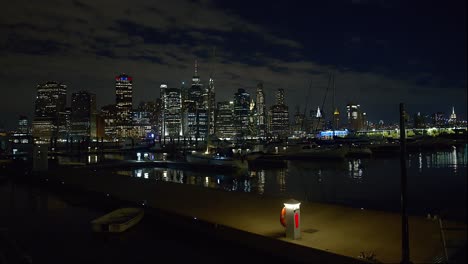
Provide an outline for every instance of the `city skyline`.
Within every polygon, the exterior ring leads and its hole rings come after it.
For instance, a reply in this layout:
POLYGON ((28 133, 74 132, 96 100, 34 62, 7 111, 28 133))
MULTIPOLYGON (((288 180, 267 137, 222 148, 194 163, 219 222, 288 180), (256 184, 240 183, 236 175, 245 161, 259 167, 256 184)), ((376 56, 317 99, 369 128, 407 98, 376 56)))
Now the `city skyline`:
POLYGON ((398 121, 398 102, 406 102, 409 112, 433 113, 442 111, 449 115, 453 105, 460 119, 466 119, 466 15, 463 1, 447 3, 441 8, 426 1, 424 5, 400 2, 338 1, 339 5, 312 3, 284 6, 251 3, 247 8, 241 4, 204 1, 175 1, 169 5, 161 6, 149 3, 135 7, 129 3, 123 3, 111 14, 105 12, 106 5, 82 1, 54 4, 55 17, 49 15, 52 3, 15 3, 3 19, 7 35, 0 60, 5 67, 2 75, 5 85, 5 96, 1 98, 2 126, 13 129, 20 115, 32 117, 36 84, 52 80, 67 84, 69 99, 71 93, 83 90, 96 94, 99 107, 113 103, 114 76, 124 72, 134 77, 134 103, 159 98, 159 84, 166 83, 171 87, 179 87, 181 82, 189 83, 193 73, 193 61, 198 60, 201 81, 207 86, 210 77, 214 76, 217 102, 230 100, 237 89, 245 89, 254 96, 258 82, 263 81, 267 106, 274 104, 276 89, 285 89, 286 103, 291 109, 308 104, 309 110, 320 106, 326 90, 329 72, 334 72, 336 80, 336 104, 342 112, 348 101, 359 102, 370 115, 369 120, 398 121), (311 97, 305 101, 310 86, 311 97))

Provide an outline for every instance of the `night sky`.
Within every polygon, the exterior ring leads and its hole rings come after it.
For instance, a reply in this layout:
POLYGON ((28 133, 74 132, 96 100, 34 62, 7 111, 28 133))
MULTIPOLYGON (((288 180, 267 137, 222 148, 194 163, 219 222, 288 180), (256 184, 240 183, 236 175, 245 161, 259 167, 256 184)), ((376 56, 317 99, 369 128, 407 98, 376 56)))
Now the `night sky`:
MULTIPOLYGON (((200 78, 206 83, 210 74, 214 74, 217 101, 230 100, 239 87, 253 94, 257 83, 263 80, 268 106, 274 103, 274 91, 283 87, 290 112, 295 113, 296 104, 309 109, 321 105, 326 91, 329 72, 334 71, 336 78, 336 104, 344 115, 346 102, 359 103, 370 119, 376 122, 382 119, 388 122, 398 120, 398 103, 405 102, 410 113, 418 111, 429 114, 439 111, 449 114, 453 105, 459 117, 466 119, 467 104, 466 47, 466 1, 399 1, 395 0, 297 1, 194 1, 182 0, 160 1, 89 1, 85 0, 67 1, 26 1, 18 0, 2 6, 0 45, 0 59, 2 84, 0 100, 0 127, 14 128, 19 114, 32 117, 37 84, 52 80, 67 84, 69 94, 84 89, 97 94, 98 106, 115 103, 114 76, 124 72, 134 77, 134 104, 158 98, 160 82, 167 82, 170 87, 179 87, 182 81, 189 83, 194 71, 194 61, 198 58, 200 78)), ((326 110, 331 108, 331 100, 327 100, 326 110)))

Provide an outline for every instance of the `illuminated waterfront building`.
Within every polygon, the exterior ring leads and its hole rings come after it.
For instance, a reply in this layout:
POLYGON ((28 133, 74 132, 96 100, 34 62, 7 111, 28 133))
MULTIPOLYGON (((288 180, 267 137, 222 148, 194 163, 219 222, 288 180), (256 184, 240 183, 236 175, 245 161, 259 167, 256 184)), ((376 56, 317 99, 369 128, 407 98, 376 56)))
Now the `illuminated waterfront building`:
POLYGON ((269 133, 273 136, 277 136, 284 137, 289 135, 289 112, 288 107, 284 103, 284 89, 278 89, 276 96, 276 104, 270 107, 269 116, 268 114, 269 122, 269 133))
POLYGON ((236 134, 236 130, 233 122, 234 116, 234 101, 223 101, 217 103, 216 120, 216 136, 220 138, 234 138, 236 134))
POLYGON ((49 139, 53 137, 57 137, 58 135, 59 113, 64 111, 66 106, 66 85, 55 82, 47 82, 47 83, 37 85, 37 96, 35 102, 35 111, 33 125, 33 136, 45 139, 49 139))
POLYGON ((126 74, 122 74, 115 77, 116 99, 116 104, 117 116, 116 120, 117 126, 117 132, 119 137, 125 137, 130 136, 132 127, 132 117, 131 112, 133 108, 132 97, 133 99, 133 87, 132 83, 133 81, 132 77, 126 74))
POLYGON ((257 132, 257 136, 260 137, 265 137, 267 133, 267 115, 265 99, 265 94, 263 90, 263 85, 262 83, 258 83, 256 93, 256 112, 257 132))

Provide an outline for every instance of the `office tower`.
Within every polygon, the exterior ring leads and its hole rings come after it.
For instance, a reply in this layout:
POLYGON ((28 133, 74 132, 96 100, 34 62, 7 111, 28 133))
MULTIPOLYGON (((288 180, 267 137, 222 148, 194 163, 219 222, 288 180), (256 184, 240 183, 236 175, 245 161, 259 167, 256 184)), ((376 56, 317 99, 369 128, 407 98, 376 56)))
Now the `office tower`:
POLYGON ((288 106, 284 104, 285 100, 284 99, 284 89, 278 89, 276 96, 276 104, 270 107, 269 116, 269 129, 270 134, 276 137, 287 137, 289 134, 289 113, 288 106))
POLYGON ((58 138, 65 139, 69 139, 71 135, 72 124, 71 121, 71 107, 66 107, 64 111, 59 112, 58 132, 58 138))
POLYGON ((17 133, 24 135, 26 135, 30 133, 29 122, 28 117, 22 115, 22 116, 19 117, 18 122, 17 133))
POLYGON ((209 81, 208 90, 208 117, 209 126, 208 124, 208 133, 211 135, 215 133, 215 113, 216 107, 215 96, 215 92, 214 79, 210 77, 209 81))
POLYGON ((133 81, 132 77, 128 75, 123 73, 115 77, 116 100, 117 120, 117 132, 119 137, 126 137, 131 135, 132 123, 132 119, 131 112, 133 108, 132 100, 133 96, 133 87, 132 83, 133 81))
POLYGON ((51 81, 44 84, 39 84, 37 87, 37 96, 35 102, 35 111, 33 125, 33 136, 47 140, 53 137, 57 137, 58 131, 59 113, 65 110, 66 104, 66 85, 56 82, 51 81))
POLYGON ((162 84, 160 88, 161 90, 162 116, 161 135, 165 137, 178 137, 182 135, 182 111, 181 90, 178 88, 168 88, 166 84, 162 84))
POLYGON ((233 120, 234 118, 234 101, 223 101, 217 103, 216 120, 216 136, 220 138, 226 138, 230 139, 235 137, 236 131, 233 120))
POLYGON ((103 120, 104 124, 104 137, 108 140, 112 141, 116 139, 117 139, 117 109, 116 105, 112 104, 113 105, 107 105, 102 107, 100 112, 100 116, 103 120))
POLYGON ((86 138, 88 139, 96 137, 96 98, 95 94, 90 93, 86 91, 80 91, 72 94, 71 101, 71 133, 72 137, 77 138, 86 138))
POLYGON ((336 108, 333 114, 333 129, 335 130, 340 129, 340 113, 338 109, 339 108, 336 108))
POLYGON ((194 75, 192 79, 191 87, 188 89, 187 98, 183 103, 184 129, 184 135, 188 136, 192 138, 205 138, 208 134, 209 130, 208 126, 209 118, 209 100, 208 89, 204 88, 200 80, 198 73, 198 65, 195 61, 195 71, 194 75))
POLYGON ((265 99, 265 94, 263 90, 263 83, 258 83, 257 87, 256 96, 256 118, 258 131, 257 136, 260 137, 265 137, 267 133, 267 115, 265 99))
POLYGON ((250 94, 245 91, 245 89, 238 89, 238 93, 235 93, 234 100, 234 124, 237 137, 243 137, 247 135, 249 127, 248 128, 249 122, 250 100, 250 94))
POLYGON ((352 130, 357 131, 364 129, 364 120, 360 105, 358 104, 350 103, 346 105, 347 109, 347 112, 348 128, 352 130))

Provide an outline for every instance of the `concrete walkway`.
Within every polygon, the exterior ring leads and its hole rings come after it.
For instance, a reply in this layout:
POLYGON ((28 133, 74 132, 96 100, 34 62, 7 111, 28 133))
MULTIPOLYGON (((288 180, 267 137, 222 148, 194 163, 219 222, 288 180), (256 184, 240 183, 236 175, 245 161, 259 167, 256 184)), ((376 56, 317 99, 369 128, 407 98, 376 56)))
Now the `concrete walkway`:
MULTIPOLYGON (((401 259, 401 236, 400 215, 386 212, 366 210, 316 203, 301 203, 302 239, 292 241, 284 238, 284 230, 279 221, 280 210, 283 206, 284 198, 266 197, 248 193, 229 192, 196 186, 166 182, 159 182, 119 175, 109 175, 109 173, 91 172, 79 168, 63 172, 48 173, 41 176, 58 179, 66 185, 73 184, 90 191, 102 192, 129 201, 145 201, 146 205, 172 213, 247 232, 258 237, 258 239, 237 238, 240 243, 253 244, 265 250, 277 253, 288 248, 296 250, 295 260, 308 261, 327 252, 356 259, 361 252, 374 253, 377 260, 386 263, 399 263, 401 259)), ((429 263, 434 257, 443 254, 443 249, 438 222, 421 217, 409 217, 410 243, 410 258, 413 263, 429 263)), ((461 226, 467 228, 465 224, 447 223, 453 226, 461 226)), ((345 258, 339 262, 353 262, 353 259, 345 258)), ((459 242, 465 237, 458 237, 459 242)))

